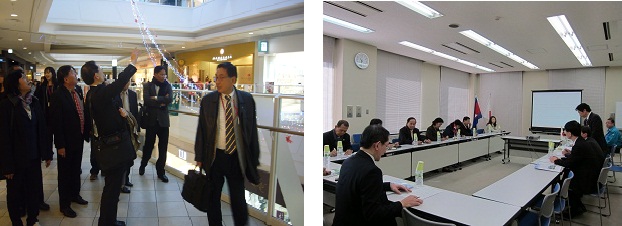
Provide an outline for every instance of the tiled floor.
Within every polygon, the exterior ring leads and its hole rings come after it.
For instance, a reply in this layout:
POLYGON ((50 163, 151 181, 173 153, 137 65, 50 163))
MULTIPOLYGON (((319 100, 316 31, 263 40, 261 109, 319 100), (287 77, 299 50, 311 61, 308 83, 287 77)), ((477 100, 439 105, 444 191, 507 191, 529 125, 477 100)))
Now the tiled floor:
MULTIPOLYGON (((117 215, 117 219, 125 221, 128 226, 204 226, 208 225, 206 213, 198 211, 190 204, 184 201, 181 196, 181 189, 183 185, 183 180, 168 173, 169 183, 162 183, 155 174, 155 166, 150 163, 142 177, 138 173, 139 159, 136 159, 130 175, 130 180, 134 185, 130 194, 121 193, 117 215)), ((41 211, 39 218, 41 226, 83 226, 96 225, 99 214, 101 194, 104 186, 104 178, 100 175, 97 180, 89 181, 90 161, 89 163, 90 146, 86 142, 82 167, 82 185, 80 194, 85 200, 89 201, 89 205, 79 205, 72 202, 72 207, 77 213, 77 218, 68 218, 63 216, 59 209, 58 187, 56 161, 53 161, 49 168, 43 168, 44 198, 51 207, 50 211, 41 211)), ((0 226, 7 226, 11 225, 6 205, 6 184, 3 180, 0 184, 0 226)), ((229 204, 222 202, 223 224, 228 226, 233 225, 232 213, 229 204)), ((250 217, 249 225, 266 225, 261 221, 250 217)), ((21 219, 25 224, 25 218, 21 219)))

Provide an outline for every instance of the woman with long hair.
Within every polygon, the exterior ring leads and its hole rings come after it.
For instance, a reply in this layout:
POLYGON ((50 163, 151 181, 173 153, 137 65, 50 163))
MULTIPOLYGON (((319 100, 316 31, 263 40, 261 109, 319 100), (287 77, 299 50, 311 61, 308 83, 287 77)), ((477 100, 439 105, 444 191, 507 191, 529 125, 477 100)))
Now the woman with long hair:
POLYGON ((17 70, 10 73, 5 79, 5 85, 7 97, 0 102, 0 171, 7 179, 7 206, 12 225, 23 225, 21 218, 23 209, 28 214, 27 225, 34 225, 38 220, 39 211, 43 185, 42 180, 41 161, 46 160, 46 167, 49 167, 52 158, 51 145, 46 138, 47 131, 44 114, 38 99, 32 95, 30 84, 22 70, 17 70))
POLYGON ((495 116, 491 116, 486 126, 486 131, 487 133, 496 132, 501 132, 501 128, 500 125, 497 124, 497 121, 495 116))

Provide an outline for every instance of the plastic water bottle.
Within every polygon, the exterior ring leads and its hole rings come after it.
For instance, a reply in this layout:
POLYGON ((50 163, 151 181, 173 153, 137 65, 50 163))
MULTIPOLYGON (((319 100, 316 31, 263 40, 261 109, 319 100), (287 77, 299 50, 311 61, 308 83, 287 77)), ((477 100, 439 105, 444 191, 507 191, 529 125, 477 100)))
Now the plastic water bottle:
POLYGON ((329 167, 330 159, 330 149, 329 145, 324 145, 324 155, 323 153, 324 161, 324 167, 328 169, 331 167, 329 167))
POLYGON ((414 133, 412 134, 413 138, 413 143, 411 144, 415 145, 418 145, 418 137, 416 133, 414 133))
POLYGON ((441 138, 440 131, 437 131, 437 142, 441 143, 439 142, 441 142, 441 138))
POLYGON ((554 150, 554 143, 551 141, 549 141, 548 144, 548 156, 551 156, 554 150))
POLYGON ((457 137, 456 135, 457 139, 459 139, 461 138, 461 129, 458 129, 457 132, 457 137))
POLYGON ((337 144, 337 151, 338 155, 342 155, 344 154, 343 149, 343 145, 342 141, 338 141, 337 144))
POLYGON ((472 133, 473 135, 471 136, 476 137, 477 136, 477 132, 475 128, 472 129, 472 133))
POLYGON ((423 176, 424 162, 422 161, 418 161, 417 166, 415 172, 415 183, 416 187, 422 187, 423 185, 423 176))

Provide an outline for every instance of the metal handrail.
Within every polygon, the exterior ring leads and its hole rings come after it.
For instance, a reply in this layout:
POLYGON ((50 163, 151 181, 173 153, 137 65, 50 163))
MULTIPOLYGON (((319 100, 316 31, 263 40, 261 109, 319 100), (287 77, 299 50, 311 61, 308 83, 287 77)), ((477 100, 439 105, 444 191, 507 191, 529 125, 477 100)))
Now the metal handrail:
MULTIPOLYGON (((263 129, 267 129, 267 130, 281 133, 294 135, 303 136, 304 136, 304 132, 295 131, 281 128, 268 126, 261 125, 257 125, 258 128, 263 129)), ((169 110, 170 112, 174 112, 183 114, 193 116, 199 117, 199 113, 190 112, 177 110, 169 110)))

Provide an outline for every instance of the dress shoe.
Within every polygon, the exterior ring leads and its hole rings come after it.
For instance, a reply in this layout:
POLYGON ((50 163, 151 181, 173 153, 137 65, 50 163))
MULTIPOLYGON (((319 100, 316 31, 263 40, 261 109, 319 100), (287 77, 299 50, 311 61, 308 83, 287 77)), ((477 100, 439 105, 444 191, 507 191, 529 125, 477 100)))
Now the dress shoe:
POLYGON ((120 221, 116 220, 114 224, 114 226, 126 226, 126 223, 124 221, 120 221))
POLYGON ((89 202, 85 200, 81 197, 79 196, 75 198, 71 200, 71 201, 81 205, 87 205, 88 203, 89 202))
POLYGON ((62 212, 64 216, 71 218, 75 218, 77 215, 77 214, 74 210, 69 207, 67 208, 61 209, 61 213, 62 212))
POLYGON ((169 180, 167 176, 165 175, 161 175, 157 177, 163 181, 161 182, 168 183, 169 181, 169 180))
POLYGON ((44 211, 50 210, 50 205, 44 202, 41 202, 39 206, 40 211, 41 210, 46 210, 44 211))
POLYGON ((125 183, 125 186, 129 187, 133 187, 133 183, 132 183, 128 181, 125 183))
POLYGON ((131 191, 128 187, 124 186, 121 188, 121 193, 130 193, 131 191))
POLYGON ((97 175, 95 174, 91 174, 89 178, 91 180, 96 180, 97 179, 97 175))
POLYGON ((139 166, 139 175, 142 175, 140 176, 144 175, 145 171, 145 167, 141 166, 140 168, 139 166))

